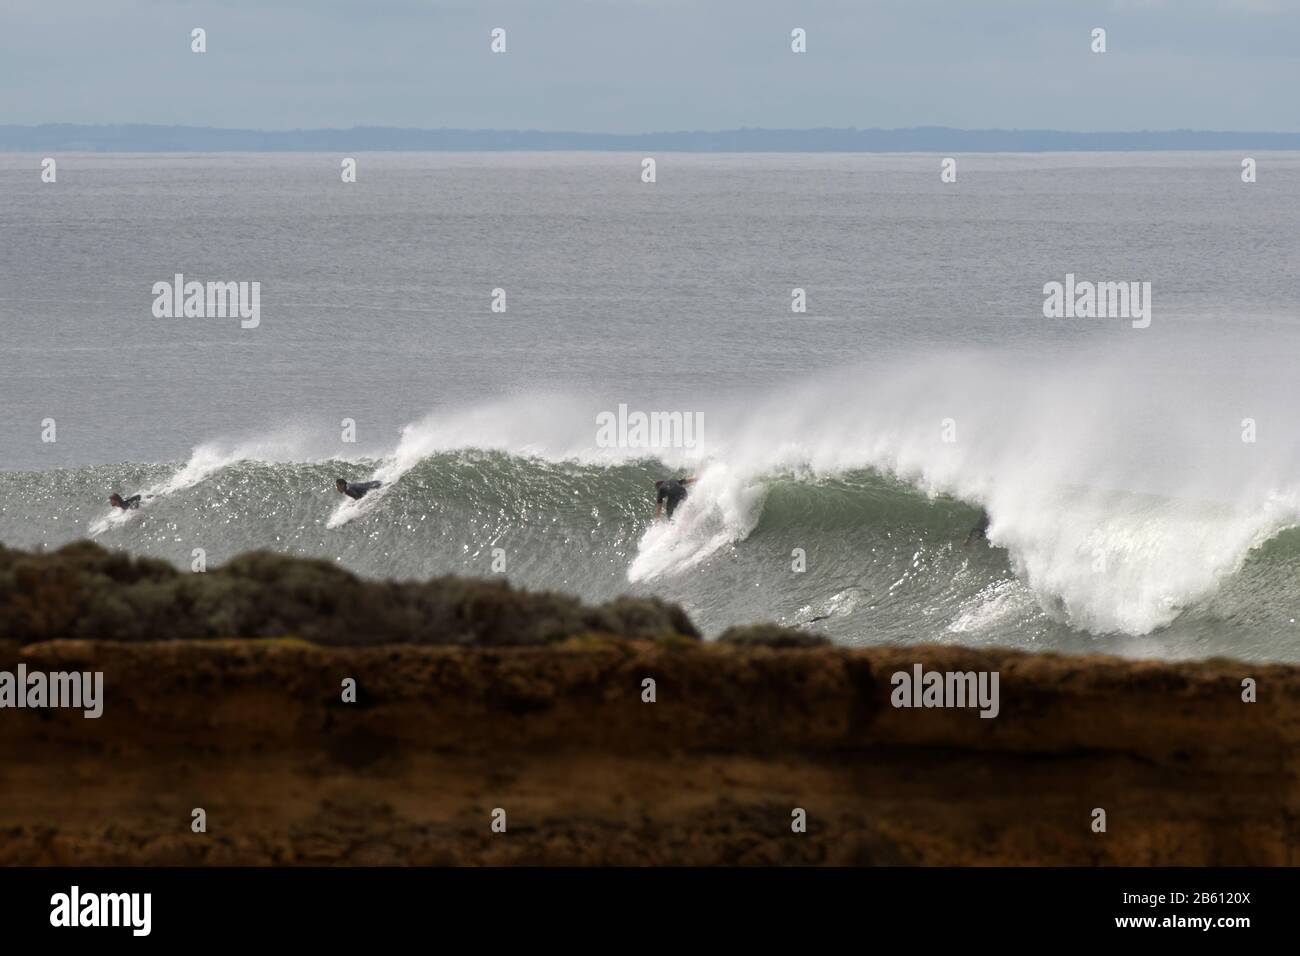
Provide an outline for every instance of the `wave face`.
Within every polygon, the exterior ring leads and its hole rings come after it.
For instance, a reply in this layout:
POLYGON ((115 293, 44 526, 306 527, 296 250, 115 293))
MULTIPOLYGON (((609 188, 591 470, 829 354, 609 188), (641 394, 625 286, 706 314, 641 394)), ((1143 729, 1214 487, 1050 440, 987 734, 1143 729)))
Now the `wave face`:
MULTIPOLYGON (((530 588, 568 591, 596 601, 629 592, 654 593, 681 602, 704 629, 714 632, 733 623, 773 620, 823 631, 843 643, 922 640, 1170 654, 1214 654, 1230 635, 1238 652, 1283 658, 1289 651, 1275 639, 1291 627, 1288 611, 1300 594, 1300 533, 1273 538, 1206 598, 1178 608, 1104 574, 1072 581, 1059 556, 1042 554, 1063 545, 1050 536, 1023 558, 1000 546, 963 548, 966 533, 979 519, 979 508, 949 497, 931 498, 899 480, 861 469, 827 479, 789 473, 736 484, 709 467, 673 523, 653 524, 649 487, 670 468, 654 461, 601 464, 522 458, 497 451, 437 452, 410 468, 385 494, 343 527, 328 527, 338 497, 331 488, 337 472, 375 471, 380 462, 275 463, 240 460, 145 503, 145 507, 103 528, 101 542, 188 566, 197 547, 213 565, 254 547, 333 559, 368 577, 421 578, 447 573, 486 575, 503 565, 509 578, 530 588), (1121 628, 1090 632, 1087 625, 1127 619, 1140 624, 1167 619, 1143 639, 1121 628), (1041 566, 1056 575, 1046 587, 1016 568, 1041 566), (803 551, 805 571, 795 571, 797 548, 803 551)), ((144 488, 165 486, 178 469, 165 466, 94 467, 44 474, 46 489, 20 507, 38 509, 56 526, 85 529, 96 494, 122 480, 144 488)), ((1129 543, 1141 534, 1188 533, 1159 501, 1117 501, 1107 534, 1129 543)), ((14 489, 32 476, 7 473, 5 519, 9 541, 27 546, 57 541, 23 541, 15 524, 14 489)), ((1170 597, 1187 569, 1168 567, 1170 597)), ((1205 522, 1223 527, 1229 515, 1206 511, 1205 522)), ((1014 525, 1007 540, 1027 532, 1014 525)))
MULTIPOLYGON (((597 601, 627 592, 654 593, 682 603, 705 631, 768 620, 817 629, 844 643, 935 641, 1162 656, 1298 657, 1293 611, 1300 597, 1299 464, 1287 442, 1243 444, 1235 421, 1223 422, 1218 438, 1192 440, 1178 427, 1195 396, 1167 386, 1154 403, 1137 376, 1041 367, 1031 373, 969 354, 914 367, 835 376, 710 408, 703 442, 686 451, 597 448, 593 415, 571 396, 533 396, 432 415, 405 428, 395 448, 374 458, 335 459, 298 434, 201 445, 185 463, 86 467, 35 473, 0 473, 0 535, 10 546, 47 547, 90 534, 105 544, 190 565, 196 547, 212 565, 255 547, 325 557, 366 576, 404 578, 501 572, 528 588, 564 590, 597 601), (690 471, 700 478, 673 522, 653 522, 653 479, 690 471), (355 505, 332 490, 335 476, 383 479, 384 490, 355 505), (140 511, 112 514, 103 502, 111 489, 146 495, 140 511), (982 509, 989 513, 989 545, 963 546, 982 509)), ((1261 421, 1283 412, 1257 401, 1261 421)))

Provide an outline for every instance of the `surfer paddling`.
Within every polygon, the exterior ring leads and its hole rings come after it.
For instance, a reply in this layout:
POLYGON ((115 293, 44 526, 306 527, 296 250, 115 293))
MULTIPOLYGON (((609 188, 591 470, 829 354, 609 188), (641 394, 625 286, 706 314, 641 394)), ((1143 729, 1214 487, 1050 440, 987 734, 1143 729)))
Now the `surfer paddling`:
POLYGON ((657 520, 665 516, 670 520, 677 506, 686 499, 688 493, 686 487, 698 479, 694 476, 686 476, 676 479, 656 480, 655 484, 657 491, 655 516, 657 520))
POLYGON ((112 507, 124 510, 135 510, 139 508, 141 503, 141 495, 137 494, 125 499, 120 494, 115 492, 110 495, 109 502, 112 507))
POLYGON ((380 487, 383 483, 377 480, 368 482, 350 483, 341 477, 336 480, 336 490, 355 500, 360 500, 370 491, 380 487))

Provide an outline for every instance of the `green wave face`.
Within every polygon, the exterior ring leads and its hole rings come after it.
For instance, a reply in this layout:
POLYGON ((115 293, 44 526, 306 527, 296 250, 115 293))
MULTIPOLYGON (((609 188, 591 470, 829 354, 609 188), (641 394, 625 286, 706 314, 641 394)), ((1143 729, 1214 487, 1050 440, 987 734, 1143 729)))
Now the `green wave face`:
MULTIPOLYGON (((1034 575, 1033 542, 993 513, 990 544, 965 545, 980 508, 948 497, 928 497, 907 484, 865 469, 826 479, 791 473, 767 474, 712 488, 701 481, 672 525, 654 524, 654 479, 674 473, 651 459, 604 465, 549 461, 494 452, 435 453, 414 465, 342 528, 326 527, 342 500, 332 486, 337 475, 360 481, 375 472, 377 462, 268 463, 243 460, 217 468, 186 487, 168 488, 177 465, 98 466, 36 473, 0 473, 0 537, 8 546, 50 549, 98 530, 101 543, 189 567, 198 548, 212 567, 241 552, 262 548, 331 559, 362 576, 413 579, 448 573, 479 575, 502 573, 523 587, 573 592, 588 600, 604 600, 622 593, 652 593, 683 604, 701 628, 711 634, 733 624, 775 621, 820 631, 845 644, 935 642, 1160 656, 1225 656, 1287 660, 1300 657, 1291 610, 1300 598, 1300 531, 1286 529, 1262 541, 1212 592, 1170 607, 1167 620, 1142 633, 1087 627, 1086 615, 1034 575), (102 527, 109 492, 163 489, 125 520, 102 527)), ((1149 507, 1117 500, 1115 515, 1134 524, 1123 535, 1140 541, 1149 507)), ((1089 595, 1104 608, 1108 593, 1089 595)))

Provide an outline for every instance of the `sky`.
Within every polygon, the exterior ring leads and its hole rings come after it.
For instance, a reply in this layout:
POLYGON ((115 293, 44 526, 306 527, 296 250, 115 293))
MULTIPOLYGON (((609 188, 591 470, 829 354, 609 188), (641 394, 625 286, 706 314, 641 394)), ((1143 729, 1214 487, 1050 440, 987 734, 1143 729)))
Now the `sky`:
POLYGON ((1300 130, 1300 0, 205 0, 0 0, 0 124, 81 123, 149 123, 275 130, 388 126, 644 132, 693 129, 941 126, 1111 131, 1190 129, 1289 132, 1300 130), (790 33, 796 26, 807 31, 807 54, 792 54, 790 33), (206 29, 208 52, 191 53, 191 29, 206 29), (505 29, 507 53, 491 53, 490 32, 505 29), (1091 52, 1092 30, 1106 29, 1107 53, 1091 52))

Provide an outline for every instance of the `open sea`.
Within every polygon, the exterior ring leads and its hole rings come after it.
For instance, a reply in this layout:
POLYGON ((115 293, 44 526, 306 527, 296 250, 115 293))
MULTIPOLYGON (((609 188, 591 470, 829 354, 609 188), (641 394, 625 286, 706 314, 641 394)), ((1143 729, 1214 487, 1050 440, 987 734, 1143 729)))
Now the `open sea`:
POLYGON ((643 183, 640 153, 359 154, 356 183, 343 183, 335 154, 62 155, 55 185, 40 182, 40 156, 0 154, 0 543, 46 549, 82 538, 190 567, 199 548, 211 567, 252 548, 325 558, 369 578, 502 573, 517 585, 603 600, 627 592, 679 601, 706 633, 767 620, 818 631, 843 644, 931 642, 1172 657, 1300 660, 1300 153, 1257 153, 1258 182, 1243 184, 1238 153, 1111 153, 959 156, 957 182, 940 182, 940 155, 657 154, 656 182, 643 183), (231 315, 159 316, 157 285, 183 281, 260 283, 256 328, 231 315), (1046 284, 1149 282, 1148 317, 1045 317, 1046 284), (672 522, 654 522, 654 479, 689 473, 699 478, 672 522), (337 476, 385 484, 355 504, 334 491, 337 476), (139 511, 112 512, 112 491, 145 496, 139 511), (988 541, 966 541, 985 511, 988 541))

